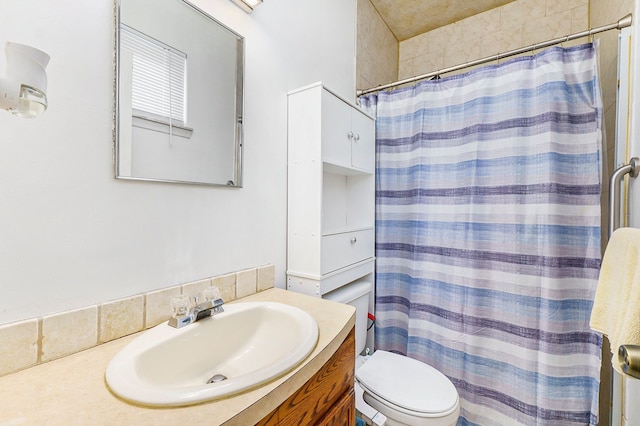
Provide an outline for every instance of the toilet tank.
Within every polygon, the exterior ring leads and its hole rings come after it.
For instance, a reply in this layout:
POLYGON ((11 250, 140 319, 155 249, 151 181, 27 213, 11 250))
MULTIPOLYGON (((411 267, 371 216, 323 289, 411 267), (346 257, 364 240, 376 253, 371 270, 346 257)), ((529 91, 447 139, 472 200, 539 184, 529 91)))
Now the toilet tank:
POLYGON ((367 322, 369 303, 369 298, 373 288, 373 283, 369 280, 364 279, 362 280, 357 280, 324 295, 323 298, 333 301, 350 305, 356 308, 355 328, 356 348, 356 355, 360 354, 365 349, 367 334, 367 322))

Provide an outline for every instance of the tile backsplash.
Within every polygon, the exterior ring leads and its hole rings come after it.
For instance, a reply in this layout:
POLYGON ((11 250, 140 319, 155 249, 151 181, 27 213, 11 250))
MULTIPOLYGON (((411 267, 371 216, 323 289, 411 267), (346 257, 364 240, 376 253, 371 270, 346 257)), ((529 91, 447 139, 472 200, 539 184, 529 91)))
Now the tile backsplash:
POLYGON ((182 294, 193 296, 198 294, 206 287, 215 286, 219 288, 225 303, 274 287, 275 266, 270 264, 258 267, 196 281, 83 308, 7 324, 0 325, 0 376, 8 374, 87 349, 112 340, 147 329, 168 320, 170 316, 169 302, 172 297, 182 294))

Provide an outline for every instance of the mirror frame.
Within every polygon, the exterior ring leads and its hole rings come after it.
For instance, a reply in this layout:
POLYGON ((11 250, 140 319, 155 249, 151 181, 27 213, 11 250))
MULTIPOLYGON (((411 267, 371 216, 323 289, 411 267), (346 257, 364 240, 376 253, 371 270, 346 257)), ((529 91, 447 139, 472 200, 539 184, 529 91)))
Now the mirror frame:
POLYGON ((218 183, 141 177, 121 175, 119 171, 120 167, 119 145, 120 109, 119 89, 120 79, 120 48, 121 0, 114 0, 115 11, 114 16, 114 79, 113 83, 114 101, 113 109, 114 117, 114 125, 112 133, 114 173, 116 179, 125 180, 173 183, 196 185, 232 187, 243 188, 243 175, 244 125, 244 88, 245 38, 203 10, 186 0, 174 0, 202 15, 232 34, 237 38, 236 67, 235 113, 236 121, 235 125, 234 158, 234 172, 233 181, 229 180, 225 183, 218 183))

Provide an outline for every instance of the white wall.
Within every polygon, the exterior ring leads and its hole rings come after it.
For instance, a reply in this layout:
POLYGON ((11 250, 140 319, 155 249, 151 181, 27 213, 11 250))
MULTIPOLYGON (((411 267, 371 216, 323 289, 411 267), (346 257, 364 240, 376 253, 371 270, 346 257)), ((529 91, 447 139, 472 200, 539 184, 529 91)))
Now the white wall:
POLYGON ((355 0, 268 0, 250 16, 227 0, 198 0, 195 4, 246 37, 244 189, 122 181, 114 179, 112 139, 113 83, 113 4, 111 0, 20 0, 0 0, 0 42, 13 41, 31 45, 49 53, 49 110, 37 120, 24 120, 0 111, 0 324, 83 306, 268 263, 276 265, 276 285, 284 288, 286 251, 286 91, 320 80, 345 98, 355 98, 355 0))

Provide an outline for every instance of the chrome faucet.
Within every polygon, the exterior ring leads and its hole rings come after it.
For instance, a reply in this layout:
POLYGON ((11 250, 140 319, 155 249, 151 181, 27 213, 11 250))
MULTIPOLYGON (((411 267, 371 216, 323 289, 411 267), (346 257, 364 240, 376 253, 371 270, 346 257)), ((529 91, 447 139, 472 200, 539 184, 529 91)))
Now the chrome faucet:
POLYGON ((180 328, 208 317, 225 311, 222 306, 224 302, 220 296, 219 291, 216 287, 212 287, 210 292, 205 295, 205 301, 198 303, 198 297, 195 298, 196 305, 189 309, 189 298, 183 296, 172 300, 172 306, 174 310, 174 314, 168 322, 169 325, 175 328, 180 328))

